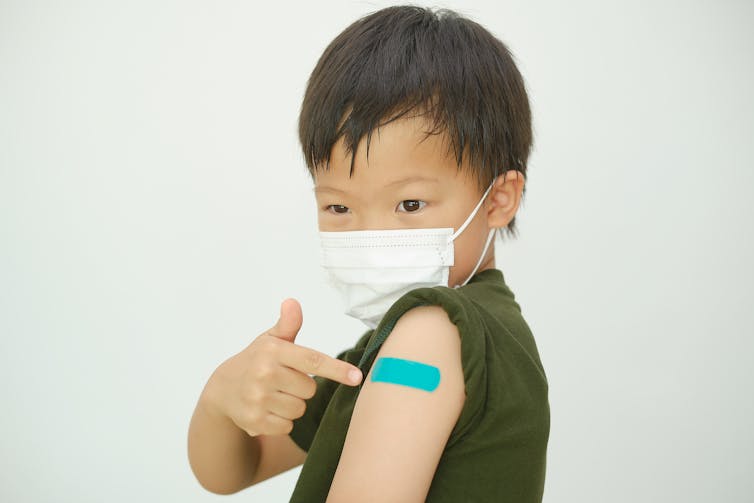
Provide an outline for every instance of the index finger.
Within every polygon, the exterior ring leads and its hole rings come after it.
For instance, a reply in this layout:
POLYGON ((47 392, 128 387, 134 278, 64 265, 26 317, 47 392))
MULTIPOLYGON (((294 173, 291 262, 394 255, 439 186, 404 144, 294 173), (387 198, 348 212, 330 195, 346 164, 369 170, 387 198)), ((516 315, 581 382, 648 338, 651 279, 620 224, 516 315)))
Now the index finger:
POLYGON ((284 345, 280 353, 280 363, 284 365, 305 373, 319 376, 344 384, 351 386, 358 385, 362 379, 362 373, 359 368, 346 362, 312 349, 291 343, 284 345))

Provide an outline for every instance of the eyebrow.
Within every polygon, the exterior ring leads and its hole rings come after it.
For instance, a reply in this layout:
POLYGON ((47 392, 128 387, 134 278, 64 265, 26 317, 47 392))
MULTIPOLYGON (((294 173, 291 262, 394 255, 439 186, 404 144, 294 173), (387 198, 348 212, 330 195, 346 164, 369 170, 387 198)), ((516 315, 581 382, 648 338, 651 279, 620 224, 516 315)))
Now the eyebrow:
MULTIPOLYGON (((392 181, 386 184, 385 187, 393 187, 397 185, 406 185, 411 183, 424 182, 429 182, 436 183, 440 181, 435 178, 420 176, 411 176, 392 181)), ((332 192, 344 194, 346 193, 346 191, 329 186, 317 186, 313 189, 315 193, 317 192, 332 192)))
POLYGON ((386 184, 386 187, 390 187, 398 185, 403 185, 411 183, 422 182, 430 182, 437 183, 439 180, 435 178, 426 177, 422 176, 411 176, 404 178, 393 181, 386 184))
POLYGON ((313 189, 315 193, 324 192, 332 192, 336 193, 345 194, 346 192, 342 190, 333 187, 325 186, 315 186, 313 189))

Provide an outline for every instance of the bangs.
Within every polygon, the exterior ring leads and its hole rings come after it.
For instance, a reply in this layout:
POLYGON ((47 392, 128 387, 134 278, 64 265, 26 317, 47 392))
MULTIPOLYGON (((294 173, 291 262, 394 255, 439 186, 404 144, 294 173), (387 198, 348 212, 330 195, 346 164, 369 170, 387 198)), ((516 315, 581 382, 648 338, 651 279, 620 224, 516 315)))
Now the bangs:
POLYGON ((482 188, 498 176, 513 168, 526 176, 526 167, 532 144, 531 112, 523 79, 508 48, 482 26, 447 9, 436 10, 412 6, 394 6, 372 13, 351 24, 330 43, 318 61, 308 81, 299 117, 299 138, 308 170, 313 177, 318 169, 329 169, 331 152, 335 144, 342 139, 347 152, 351 155, 351 175, 353 174, 356 150, 365 136, 368 155, 372 132, 380 126, 412 114, 424 116, 429 126, 427 134, 445 134, 449 155, 453 155, 460 170, 466 157, 482 188))

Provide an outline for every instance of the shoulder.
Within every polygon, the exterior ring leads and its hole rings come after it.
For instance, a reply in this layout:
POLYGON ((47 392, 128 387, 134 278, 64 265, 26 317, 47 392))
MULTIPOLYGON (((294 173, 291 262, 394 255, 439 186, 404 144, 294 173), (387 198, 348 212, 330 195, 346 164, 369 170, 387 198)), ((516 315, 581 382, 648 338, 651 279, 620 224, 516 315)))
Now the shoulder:
POLYGON ((365 374, 374 362, 378 351, 384 346, 390 347, 399 346, 404 351, 414 351, 426 354, 441 352, 446 357, 452 357, 460 360, 461 352, 466 356, 484 349, 482 334, 485 330, 475 302, 463 290, 444 287, 427 287, 413 290, 407 293, 392 305, 371 335, 359 364, 365 374), (481 346, 469 352, 470 346, 481 346))
POLYGON ((460 340, 458 328, 450 319, 446 310, 438 305, 422 305, 408 310, 399 317, 389 336, 382 346, 382 352, 394 350, 398 350, 405 354, 423 355, 427 357, 456 357, 460 355, 460 340))

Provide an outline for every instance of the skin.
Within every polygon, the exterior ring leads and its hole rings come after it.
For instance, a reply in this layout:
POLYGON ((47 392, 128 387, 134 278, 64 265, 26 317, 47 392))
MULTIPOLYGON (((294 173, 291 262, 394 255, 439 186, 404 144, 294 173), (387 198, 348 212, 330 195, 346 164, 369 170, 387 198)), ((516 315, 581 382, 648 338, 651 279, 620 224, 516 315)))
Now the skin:
MULTIPOLYGON (((390 357, 421 362, 438 368, 441 376, 439 385, 433 392, 371 380, 371 368, 359 394, 349 425, 345 442, 327 499, 328 503, 351 502, 420 502, 425 500, 442 453, 465 402, 466 393, 461 358, 460 333, 440 306, 424 306, 409 310, 398 321, 375 358, 390 357)), ((411 117, 385 125, 373 134, 368 160, 364 139, 357 150, 353 177, 349 176, 350 156, 341 142, 334 146, 330 169, 317 171, 315 183, 319 228, 323 231, 449 227, 457 230, 471 213, 484 193, 465 165, 459 170, 454 158, 448 155, 443 135, 425 136, 426 123, 419 117, 411 117)), ((459 285, 470 275, 482 252, 489 230, 507 225, 517 211, 523 190, 523 176, 513 171, 498 179, 470 224, 454 241, 455 263, 450 269, 449 286, 459 285)), ((477 271, 494 268, 494 249, 491 245, 477 271)))
POLYGON ((188 455, 191 468, 199 483, 208 491, 219 494, 234 493, 303 463, 307 454, 289 436, 293 420, 304 415, 306 401, 316 392, 316 384, 311 374, 352 386, 361 383, 361 372, 357 367, 309 348, 296 344, 295 340, 303 321, 301 307, 295 299, 285 299, 281 305, 279 320, 275 325, 258 336, 245 348, 222 363, 211 375, 200 396, 190 423, 188 437, 188 455))
MULTIPOLYGON (((318 208, 318 222, 320 231, 347 231, 351 230, 444 227, 458 228, 469 215, 483 194, 465 162, 460 171, 453 156, 445 155, 447 149, 443 135, 433 135, 424 139, 427 125, 419 116, 389 123, 374 132, 370 146, 368 161, 366 155, 366 139, 362 139, 357 151, 353 176, 349 178, 350 156, 341 140, 333 147, 330 170, 321 169, 316 172, 314 190, 318 208)), ((499 176, 485 202, 467 228, 455 239, 455 265, 450 267, 449 286, 460 284, 469 276, 482 251, 490 228, 503 228, 514 217, 519 205, 524 185, 523 175, 510 170, 505 178, 499 176)), ((495 267, 493 242, 488 249, 478 271, 495 267)))
MULTIPOLYGON (((189 425, 188 452, 191 468, 200 484, 211 492, 229 495, 303 463, 307 454, 288 436, 294 420, 302 415, 315 387, 311 375, 318 375, 351 387, 363 379, 356 367, 294 342, 303 320, 301 306, 292 298, 282 302, 278 323, 255 338, 247 347, 218 366, 204 387, 189 425), (356 369, 356 380, 347 376, 356 369)), ((328 501, 424 501, 442 450, 463 405, 465 396, 458 332, 440 306, 413 308, 400 319, 377 355, 418 361, 436 366, 441 371, 441 383, 433 393, 384 383, 372 383, 368 375, 359 394, 328 501), (384 415, 385 410, 401 412, 384 415)), ((349 177, 350 158, 341 141, 333 147, 330 170, 319 170, 314 177, 319 229, 325 231, 438 227, 459 228, 483 194, 465 163, 460 173, 454 159, 448 155, 443 135, 424 136, 424 120, 414 117, 392 122, 374 131, 367 161, 365 138, 358 146, 353 177, 349 177)), ((472 222, 455 241, 455 265, 450 268, 449 287, 462 283, 476 264, 490 229, 505 227, 517 212, 523 189, 524 177, 512 171, 499 178, 472 222)), ((494 267, 494 243, 485 255, 478 271, 494 267)))

